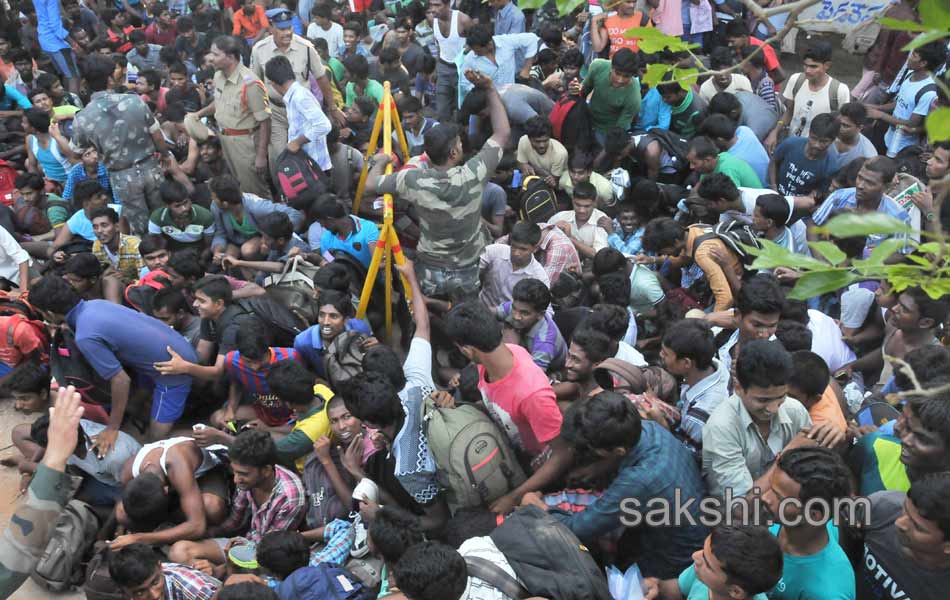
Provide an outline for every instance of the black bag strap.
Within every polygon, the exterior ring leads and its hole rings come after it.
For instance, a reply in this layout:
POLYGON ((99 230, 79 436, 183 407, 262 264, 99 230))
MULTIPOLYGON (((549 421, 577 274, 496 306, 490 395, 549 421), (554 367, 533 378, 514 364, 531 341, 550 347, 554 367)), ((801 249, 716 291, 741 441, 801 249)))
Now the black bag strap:
POLYGON ((701 244, 708 240, 714 239, 718 239, 720 236, 714 231, 707 233, 700 236, 694 241, 691 256, 695 261, 695 256, 697 251, 701 244))
POLYGON ((468 575, 482 580, 492 585, 509 597, 520 600, 530 597, 529 593, 524 586, 500 567, 485 559, 478 557, 465 557, 468 575))

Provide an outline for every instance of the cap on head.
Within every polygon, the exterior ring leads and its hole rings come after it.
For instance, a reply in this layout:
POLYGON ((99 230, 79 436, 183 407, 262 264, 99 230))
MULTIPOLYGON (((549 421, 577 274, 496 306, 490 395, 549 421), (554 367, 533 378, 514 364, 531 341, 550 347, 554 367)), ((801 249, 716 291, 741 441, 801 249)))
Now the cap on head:
POLYGON ((266 11, 265 13, 271 25, 281 29, 291 28, 293 25, 293 13, 285 8, 274 8, 266 11))

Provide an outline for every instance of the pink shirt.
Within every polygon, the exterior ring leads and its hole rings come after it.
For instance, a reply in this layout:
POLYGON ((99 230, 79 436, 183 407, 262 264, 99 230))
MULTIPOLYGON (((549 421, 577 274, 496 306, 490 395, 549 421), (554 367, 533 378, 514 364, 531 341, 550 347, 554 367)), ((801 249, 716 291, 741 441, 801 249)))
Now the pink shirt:
POLYGON ((540 454, 548 443, 561 433, 562 415, 557 405, 554 392, 544 371, 534 363, 528 351, 517 345, 505 344, 515 357, 512 370, 500 380, 492 382, 485 381, 485 368, 479 364, 479 386, 485 404, 494 421, 505 431, 513 445, 533 456, 540 454))
POLYGON ((673 36, 679 36, 683 35, 682 9, 682 0, 660 0, 658 5, 652 15, 652 19, 655 25, 662 33, 673 36))

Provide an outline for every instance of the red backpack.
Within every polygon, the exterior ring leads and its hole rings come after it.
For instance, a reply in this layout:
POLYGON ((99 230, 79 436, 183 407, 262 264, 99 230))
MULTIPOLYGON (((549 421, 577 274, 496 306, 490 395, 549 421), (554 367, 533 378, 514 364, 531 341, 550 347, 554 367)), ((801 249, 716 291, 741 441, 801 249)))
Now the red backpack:
POLYGON ((157 291, 166 287, 169 285, 169 277, 167 273, 161 270, 155 270, 148 273, 137 281, 127 286, 124 295, 127 306, 152 317, 152 300, 157 291))
POLYGON ((0 201, 7 206, 12 206, 14 202, 20 195, 15 184, 17 173, 16 169, 7 160, 0 160, 0 201))

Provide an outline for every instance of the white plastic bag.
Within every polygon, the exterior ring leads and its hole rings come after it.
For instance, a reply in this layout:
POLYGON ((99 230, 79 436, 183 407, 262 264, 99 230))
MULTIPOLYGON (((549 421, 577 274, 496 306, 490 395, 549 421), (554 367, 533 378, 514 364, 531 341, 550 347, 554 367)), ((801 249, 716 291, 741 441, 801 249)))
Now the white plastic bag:
POLYGON ((635 564, 628 568, 626 572, 622 572, 617 568, 611 565, 605 569, 607 577, 609 590, 614 600, 644 600, 641 584, 642 580, 638 566, 635 564))

